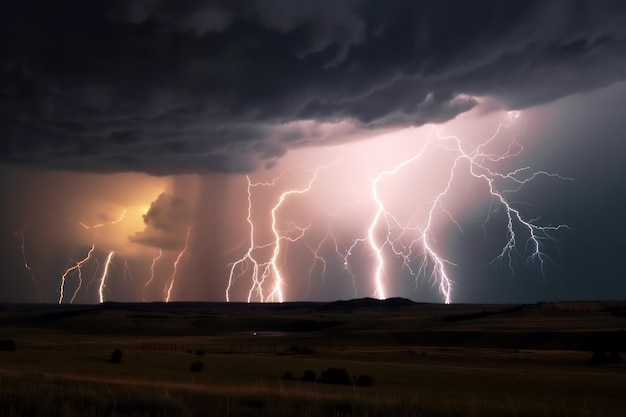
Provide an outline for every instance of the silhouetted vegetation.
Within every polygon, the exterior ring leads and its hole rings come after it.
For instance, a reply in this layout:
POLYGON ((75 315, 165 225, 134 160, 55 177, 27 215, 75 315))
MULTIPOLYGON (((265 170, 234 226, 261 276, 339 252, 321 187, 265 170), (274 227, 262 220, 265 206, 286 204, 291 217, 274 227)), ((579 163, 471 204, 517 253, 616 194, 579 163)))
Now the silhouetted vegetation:
POLYGON ((305 355, 314 353, 314 349, 307 347, 291 346, 287 348, 287 353, 292 354, 300 354, 305 355))
POLYGON ((111 362, 114 363, 121 363, 123 355, 123 352, 119 349, 115 349, 112 353, 110 359, 111 362))
POLYGON ((201 361, 197 361, 197 362, 192 363, 190 369, 193 372, 201 372, 203 369, 203 364, 201 361))
POLYGON ((318 382, 328 384, 347 385, 351 384, 351 380, 349 375, 345 368, 329 368, 325 371, 322 371, 320 378, 318 382))
POLYGON ((195 355, 199 356, 203 356, 205 354, 204 350, 198 349, 197 351, 196 349, 195 355))
POLYGON ((8 339, 10 340, 0 340, 0 351, 15 351, 16 349, 16 345, 14 340, 8 339))
POLYGON ((310 370, 306 370, 303 375, 302 380, 302 381, 311 382, 315 382, 316 380, 316 375, 314 371, 310 370))
POLYGON ((284 373, 282 377, 283 380, 293 380, 293 374, 290 372, 288 371, 284 373))
POLYGON ((357 385, 363 387, 367 387, 372 385, 373 381, 372 377, 370 375, 364 374, 365 375, 361 375, 357 378, 356 383, 357 385))
POLYGON ((621 357, 620 357, 618 352, 612 352, 607 355, 607 353, 603 351, 599 350, 594 350, 590 362, 595 364, 616 363, 621 363, 622 361, 621 357))

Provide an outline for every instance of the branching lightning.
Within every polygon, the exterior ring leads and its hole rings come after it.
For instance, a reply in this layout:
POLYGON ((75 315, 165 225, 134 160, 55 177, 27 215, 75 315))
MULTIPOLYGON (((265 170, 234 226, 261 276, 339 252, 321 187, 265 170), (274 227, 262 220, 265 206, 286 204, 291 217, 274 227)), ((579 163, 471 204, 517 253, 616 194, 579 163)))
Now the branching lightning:
POLYGON ((114 220, 107 222, 100 223, 90 226, 82 222, 77 223, 82 227, 87 230, 92 230, 100 228, 105 226, 110 225, 116 224, 124 220, 125 214, 126 216, 127 209, 124 209, 118 218, 114 220))
POLYGON ((24 232, 25 231, 22 230, 15 232, 15 235, 20 237, 20 248, 22 256, 24 268, 29 272, 30 277, 34 284, 37 297, 38 301, 41 301, 41 296, 39 290, 39 286, 32 269, 27 259, 25 247, 25 241, 24 232))
POLYGON ((252 267, 251 278, 252 284, 248 293, 248 302, 252 301, 255 295, 261 302, 268 301, 284 302, 283 288, 284 282, 279 263, 279 257, 281 253, 281 245, 283 241, 295 242, 303 237, 309 226, 303 227, 292 224, 291 229, 287 231, 279 230, 277 214, 287 198, 293 195, 300 195, 310 191, 317 176, 318 170, 316 170, 306 186, 300 189, 291 189, 284 192, 279 196, 276 203, 270 211, 272 241, 261 245, 255 244, 255 225, 252 219, 253 215, 252 188, 264 186, 275 186, 280 177, 269 183, 252 183, 251 178, 247 177, 248 186, 247 190, 248 200, 247 222, 249 226, 249 246, 243 257, 231 264, 229 279, 226 291, 226 300, 230 302, 230 292, 234 281, 242 276, 252 267), (267 261, 261 262, 255 258, 254 251, 269 248, 271 248, 272 255, 267 261), (273 284, 269 294, 265 297, 263 289, 266 280, 273 277, 273 284))
POLYGON ((92 245, 86 256, 82 259, 77 262, 71 267, 65 270, 65 271, 61 277, 61 282, 59 290, 59 295, 58 304, 62 304, 64 296, 65 285, 68 274, 74 271, 77 271, 78 277, 78 282, 77 287, 70 302, 74 300, 83 283, 82 276, 82 267, 91 257, 95 249, 95 245, 92 245))
MULTIPOLYGON (((523 149, 515 134, 507 143, 496 143, 502 130, 511 127, 505 124, 499 124, 493 135, 475 146, 455 136, 444 136, 439 131, 423 142, 417 152, 373 176, 370 182, 369 194, 375 209, 366 229, 360 237, 351 240, 344 251, 340 250, 341 245, 329 229, 322 239, 315 242, 308 241, 304 243, 311 250, 312 262, 308 271, 310 280, 316 265, 321 264, 321 276, 326 276, 329 259, 320 255, 323 246, 332 240, 335 253, 342 259, 344 268, 356 279, 351 270, 351 259, 357 246, 367 247, 372 255, 372 297, 387 298, 388 278, 386 274, 389 254, 400 260, 401 266, 416 278, 430 277, 446 304, 451 302, 453 285, 449 269, 457 265, 441 254, 438 248, 435 224, 443 216, 462 232, 461 225, 446 206, 448 199, 454 195, 454 187, 460 179, 470 178, 484 185, 492 204, 492 209, 501 208, 507 220, 505 232, 506 242, 494 260, 506 261, 513 268, 513 254, 518 246, 531 249, 531 253, 526 258, 527 263, 537 261, 542 274, 545 262, 551 260, 543 250, 543 239, 553 239, 552 233, 567 227, 566 225, 546 226, 538 224, 536 219, 526 220, 507 198, 507 194, 519 191, 524 185, 540 176, 554 177, 565 180, 570 179, 543 171, 531 173, 529 166, 502 173, 490 167, 520 155, 523 149), (422 160, 435 151, 444 154, 450 165, 440 190, 434 192, 432 200, 420 203, 419 210, 425 210, 426 218, 422 222, 401 220, 388 205, 380 191, 386 190, 388 180, 393 182, 411 166, 419 166, 422 160), (524 230, 524 244, 519 238, 524 230), (417 269, 413 265, 416 260, 420 263, 417 269), (499 152, 492 149, 504 149, 499 152)), ((272 241, 261 244, 257 243, 259 226, 253 220, 253 188, 258 187, 276 187, 278 179, 268 183, 254 183, 248 176, 248 210, 246 219, 249 227, 248 249, 243 256, 231 264, 226 299, 229 301, 234 282, 245 275, 252 277, 247 301, 284 301, 283 289, 286 283, 282 270, 285 260, 280 260, 283 246, 303 240, 310 227, 293 226, 289 233, 278 227, 280 209, 289 196, 309 192, 316 178, 315 174, 305 188, 283 191, 270 211, 272 241), (262 250, 272 250, 271 258, 260 261, 262 250), (272 281, 269 294, 264 295, 268 280, 272 281)), ((509 118, 518 118, 521 112, 509 112, 509 118)), ((416 178, 416 183, 424 182, 424 178, 416 178)), ((490 220, 491 212, 485 218, 485 223, 490 220)), ((330 217, 338 214, 325 211, 330 217)))
POLYGON ((145 295, 145 289, 154 281, 155 275, 155 270, 156 264, 162 257, 163 253, 162 249, 160 249, 159 248, 158 255, 153 258, 151 264, 150 271, 150 275, 149 279, 145 282, 142 295, 142 301, 146 302, 145 295))
POLYGON ((175 283, 177 275, 180 262, 183 257, 189 248, 189 242, 193 226, 190 226, 187 231, 184 248, 180 251, 173 265, 173 271, 170 277, 169 282, 165 289, 165 301, 170 303, 171 297, 171 293, 175 283))

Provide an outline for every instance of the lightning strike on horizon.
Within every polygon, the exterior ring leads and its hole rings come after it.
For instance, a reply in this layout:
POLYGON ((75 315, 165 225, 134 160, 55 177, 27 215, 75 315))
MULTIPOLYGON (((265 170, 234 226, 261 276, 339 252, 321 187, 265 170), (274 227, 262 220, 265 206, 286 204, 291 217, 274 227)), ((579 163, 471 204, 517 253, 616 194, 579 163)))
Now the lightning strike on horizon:
POLYGON ((186 237, 185 244, 184 248, 180 251, 173 265, 173 271, 168 284, 165 290, 165 302, 170 302, 171 298, 171 293, 174 286, 179 264, 181 260, 187 251, 189 247, 189 241, 191 233, 193 226, 190 226, 187 231, 186 237))
POLYGON ((103 293, 106 286, 106 280, 108 276, 109 268, 111 264, 112 259, 114 255, 114 251, 111 251, 107 256, 100 281, 100 285, 98 290, 99 300, 100 303, 104 303, 104 297, 103 293))
POLYGON ((281 243, 285 240, 292 242, 300 240, 311 226, 303 227, 292 224, 291 232, 296 232, 294 236, 289 236, 278 230, 277 219, 277 213, 287 197, 306 193, 310 191, 317 176, 319 168, 313 174, 306 187, 299 189, 292 189, 282 192, 270 212, 273 241, 262 245, 256 245, 255 240, 256 233, 252 215, 253 206, 252 197, 252 188, 263 186, 275 186, 281 175, 268 183, 253 183, 247 175, 247 192, 248 208, 246 220, 249 226, 249 244, 246 253, 239 259, 230 265, 229 281, 226 290, 226 300, 230 302, 230 293, 233 283, 252 268, 251 278, 252 284, 248 293, 247 301, 251 302, 255 293, 261 302, 272 301, 284 302, 283 289, 283 279, 278 262, 281 251, 281 243), (253 254, 257 249, 272 248, 272 255, 269 260, 259 263, 253 254), (274 280, 274 286, 266 298, 263 293, 263 286, 266 280, 272 276, 274 280), (236 268, 239 268, 239 273, 235 276, 236 268))
POLYGON ((69 268, 67 268, 61 277, 61 281, 59 291, 59 295, 58 304, 62 304, 64 296, 64 292, 66 280, 67 277, 70 272, 77 271, 78 277, 78 282, 77 287, 72 296, 70 303, 74 301, 78 292, 82 286, 83 281, 82 278, 82 267, 91 257, 95 249, 95 245, 92 245, 85 258, 75 263, 75 265, 69 268))
POLYGON ((24 267, 28 272, 32 281, 34 283, 38 301, 41 302, 41 295, 39 289, 39 285, 34 275, 34 273, 27 259, 25 247, 25 241, 24 232, 25 231, 21 230, 14 233, 16 236, 20 235, 20 242, 21 240, 20 248, 22 255, 23 263, 24 267))
MULTIPOLYGON (((505 197, 504 193, 517 191, 524 185, 540 175, 555 177, 565 180, 570 179, 542 171, 538 171, 525 178, 520 178, 520 174, 527 172, 529 166, 504 174, 494 171, 485 165, 485 161, 497 162, 517 156, 522 152, 523 148, 515 139, 509 143, 506 151, 500 154, 494 153, 486 153, 485 149, 495 140, 502 129, 510 126, 500 123, 493 136, 481 143, 471 152, 465 151, 461 140, 456 136, 441 136, 438 130, 436 136, 438 142, 452 141, 452 145, 443 145, 446 151, 455 155, 445 187, 430 204, 426 225, 422 231, 416 226, 403 225, 387 210, 379 195, 379 184, 383 177, 396 174, 400 169, 422 157, 425 146, 414 156, 396 165, 393 169, 381 172, 373 181, 371 190, 377 209, 367 233, 367 237, 355 240, 348 250, 343 262, 347 268, 349 255, 357 244, 367 241, 376 259, 373 277, 375 289, 374 297, 382 298, 386 296, 384 282, 385 261, 383 250, 385 246, 389 246, 394 254, 401 257, 412 275, 419 276, 425 273, 428 262, 433 265, 431 274, 446 304, 451 303, 452 291, 452 282, 446 270, 446 265, 456 265, 439 254, 432 244, 432 230, 436 211, 442 211, 461 231, 461 226, 443 205, 443 199, 450 194, 452 185, 458 174, 462 161, 466 162, 469 168, 467 172, 471 177, 484 181, 492 198, 496 199, 504 209, 508 220, 506 229, 507 241, 496 259, 508 258, 510 268, 512 268, 512 253, 518 243, 515 228, 515 223, 526 229, 529 236, 528 241, 534 249, 527 259, 527 263, 538 258, 542 274, 545 261, 549 258, 542 252, 540 239, 552 239, 549 233, 567 227, 566 225, 548 226, 540 226, 532 220, 524 220, 520 212, 511 205, 505 197), (421 242, 424 257, 418 273, 411 268, 409 263, 413 245, 417 242, 421 242), (398 227, 401 231, 401 235, 407 232, 420 232, 408 247, 399 243, 399 237, 394 237, 394 231, 398 227), (382 218, 387 229, 386 235, 382 243, 377 243, 375 232, 382 218), (495 185, 497 179, 514 181, 516 187, 499 191, 495 185)), ((520 117, 520 112, 513 112, 509 115, 515 118, 520 117)))
MULTIPOLYGON (((491 168, 488 164, 501 162, 520 155, 524 148, 518 141, 519 131, 504 143, 495 143, 502 130, 511 127, 501 122, 491 136, 477 145, 471 145, 454 136, 442 136, 437 128, 434 136, 427 139, 413 155, 380 172, 371 179, 368 192, 375 209, 366 231, 360 238, 353 239, 342 254, 339 243, 329 229, 322 239, 316 242, 304 242, 313 255, 309 271, 309 292, 311 276, 317 265, 321 265, 321 276, 325 276, 329 260, 320 253, 331 238, 336 252, 343 261, 344 268, 352 277, 356 297, 356 278, 350 267, 350 259, 357 246, 366 245, 373 257, 372 283, 374 288, 372 296, 383 299, 388 296, 386 270, 388 261, 386 253, 395 255, 401 262, 401 266, 417 279, 429 276, 447 305, 452 302, 453 283, 448 268, 456 264, 442 255, 436 246, 435 222, 442 214, 462 233, 461 225, 446 206, 446 199, 453 195, 453 185, 462 178, 472 178, 485 185, 493 204, 503 208, 507 218, 506 241, 495 261, 507 259, 511 269, 513 253, 519 242, 520 227, 526 231, 531 253, 526 259, 527 263, 537 260, 543 274, 544 263, 550 259, 542 250, 542 239, 552 239, 551 233, 567 227, 566 225, 548 226, 538 225, 536 219, 527 220, 506 198, 506 194, 518 191, 526 184, 542 175, 566 180, 570 179, 543 171, 531 172, 529 166, 502 173, 491 168), (443 152, 450 161, 450 166, 443 178, 443 184, 430 201, 422 202, 411 219, 403 223, 388 206, 381 193, 387 185, 386 181, 399 175, 411 165, 419 166, 427 151, 432 149, 443 152), (423 224, 416 224, 413 218, 425 208, 426 218, 423 224), (419 268, 411 266, 417 259, 419 268), (492 146, 497 148, 501 151, 490 151, 492 146)), ((248 292, 248 303, 254 298, 262 302, 273 301, 284 302, 283 289, 285 282, 280 261, 284 244, 301 240, 312 225, 304 227, 292 225, 291 231, 280 230, 278 214, 286 199, 293 194, 309 193, 317 175, 317 170, 307 186, 301 189, 292 189, 282 192, 270 212, 272 241, 259 245, 253 214, 253 187, 272 187, 277 184, 278 178, 268 183, 255 183, 247 176, 248 211, 246 219, 249 227, 248 249, 243 256, 231 264, 226 296, 228 302, 234 281, 247 274, 251 275, 252 284, 248 292), (268 260, 260 261, 257 251, 271 248, 272 254, 268 260), (263 292, 268 279, 274 279, 269 295, 265 296, 263 292)), ((519 119, 521 112, 508 112, 511 119, 519 119)), ((329 218, 338 215, 325 210, 329 218)), ((489 221, 491 210, 484 222, 489 221)))
POLYGON ((157 256, 152 259, 150 270, 150 277, 148 281, 144 284, 144 286, 142 294, 142 301, 146 302, 145 295, 145 289, 154 281, 155 275, 155 268, 157 261, 161 259, 163 253, 162 249, 159 249, 158 254, 157 256))

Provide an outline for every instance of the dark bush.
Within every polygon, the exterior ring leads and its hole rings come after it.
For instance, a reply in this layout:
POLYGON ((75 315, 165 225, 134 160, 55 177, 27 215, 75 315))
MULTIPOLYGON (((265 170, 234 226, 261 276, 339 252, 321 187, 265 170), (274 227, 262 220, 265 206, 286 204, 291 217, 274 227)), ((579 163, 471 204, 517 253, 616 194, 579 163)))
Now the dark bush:
POLYGON ((0 351, 15 351, 16 349, 15 341, 10 339, 8 340, 0 340, 0 351))
POLYGON ((614 363, 621 363, 622 361, 621 357, 620 357, 618 352, 614 351, 607 355, 606 352, 599 350, 594 350, 590 362, 595 364, 614 363))
POLYGON ((314 371, 308 370, 306 371, 305 371, 303 376, 302 379, 304 381, 311 382, 315 382, 316 380, 316 375, 314 371))
POLYGON ((290 372, 288 371, 284 373, 282 377, 283 380, 293 380, 293 374, 290 372))
POLYGON ((196 349, 195 355, 202 356, 206 353, 203 350, 199 349, 197 351, 196 349))
POLYGON ((300 352, 300 348, 297 346, 290 346, 287 350, 288 353, 295 354, 299 354, 300 352))
POLYGON ((191 364, 190 370, 193 372, 201 372, 203 369, 203 363, 200 361, 199 361, 191 364))
POLYGON ((365 375, 361 375, 358 377, 356 382, 358 386, 365 387, 372 385, 373 381, 372 377, 370 375, 364 374, 365 375))
POLYGON ((120 349, 115 349, 112 353, 110 359, 111 362, 114 363, 121 363, 122 359, 123 353, 120 349))
POLYGON ((349 375, 347 371, 343 368, 329 368, 325 371, 322 371, 319 381, 321 383, 330 384, 347 385, 351 384, 351 380, 349 375))
POLYGON ((302 347, 300 350, 300 354, 313 354, 314 352, 314 350, 310 348, 306 347, 302 347))

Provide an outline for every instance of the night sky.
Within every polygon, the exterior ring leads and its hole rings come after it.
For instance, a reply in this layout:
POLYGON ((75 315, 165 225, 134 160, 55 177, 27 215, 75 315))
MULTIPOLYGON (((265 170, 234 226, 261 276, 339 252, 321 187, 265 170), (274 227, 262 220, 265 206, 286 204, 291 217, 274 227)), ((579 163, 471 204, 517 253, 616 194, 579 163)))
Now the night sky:
POLYGON ((426 302, 523 302, 625 298, 626 155, 626 3, 622 1, 487 1, 227 0, 7 1, 0 4, 0 267, 0 302, 93 303, 108 301, 281 301, 403 297, 426 302))

